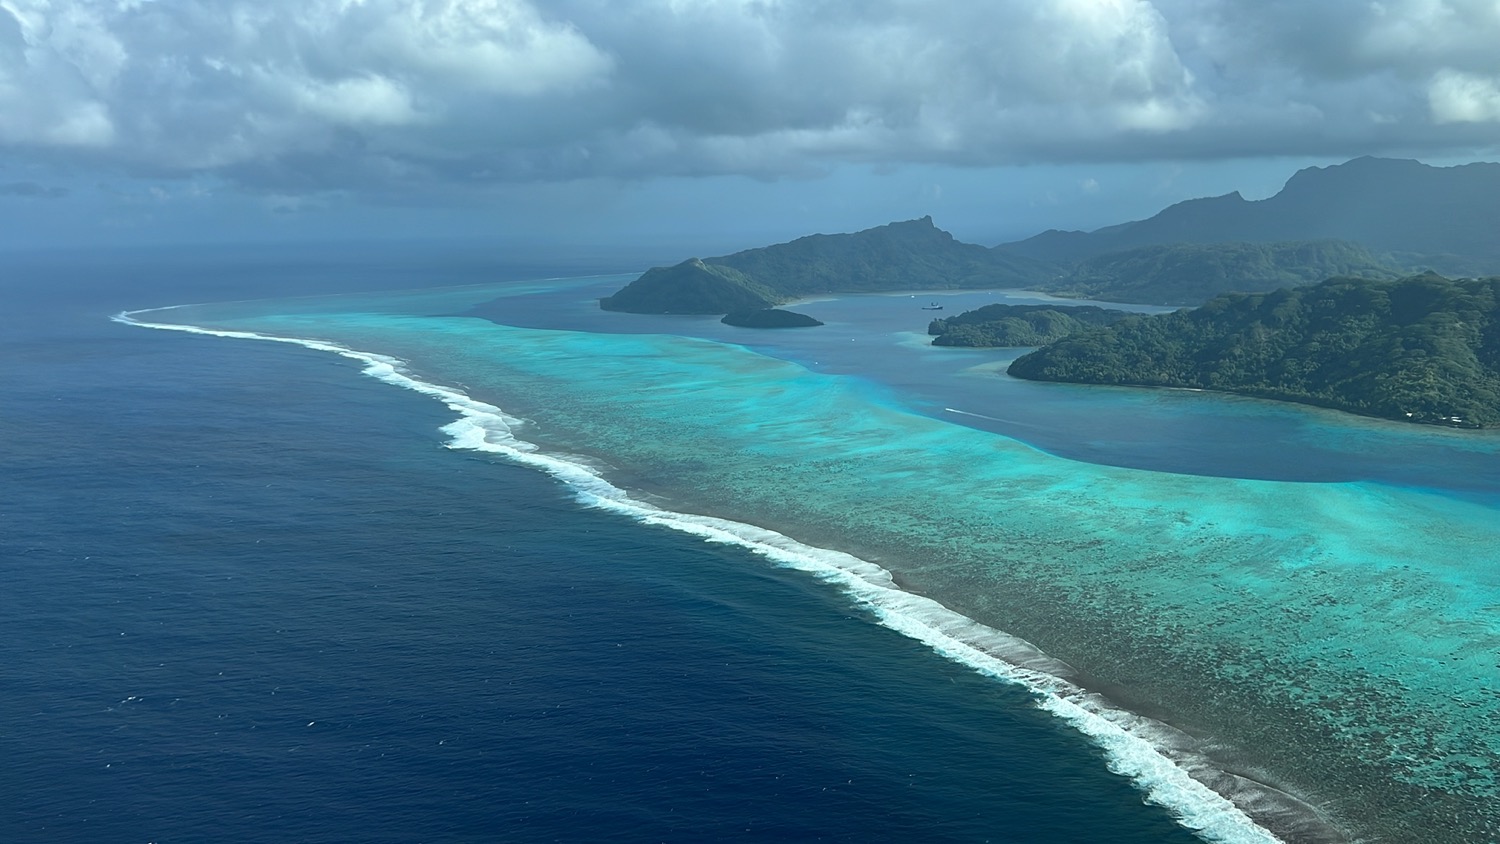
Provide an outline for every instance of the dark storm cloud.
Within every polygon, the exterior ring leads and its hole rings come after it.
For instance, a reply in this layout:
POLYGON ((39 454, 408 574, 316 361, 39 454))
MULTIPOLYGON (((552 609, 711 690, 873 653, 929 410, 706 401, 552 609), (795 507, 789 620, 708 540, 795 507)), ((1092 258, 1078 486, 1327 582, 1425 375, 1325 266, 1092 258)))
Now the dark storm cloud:
POLYGON ((160 175, 210 173, 269 190, 439 190, 492 182, 737 173, 766 178, 813 175, 842 162, 991 164, 1361 153, 1395 149, 1441 153, 1494 149, 1500 123, 1500 6, 1491 0, 1260 0, 1045 0, 987 3, 832 0, 816 3, 763 0, 424 0, 0 0, 0 146, 15 154, 160 175))

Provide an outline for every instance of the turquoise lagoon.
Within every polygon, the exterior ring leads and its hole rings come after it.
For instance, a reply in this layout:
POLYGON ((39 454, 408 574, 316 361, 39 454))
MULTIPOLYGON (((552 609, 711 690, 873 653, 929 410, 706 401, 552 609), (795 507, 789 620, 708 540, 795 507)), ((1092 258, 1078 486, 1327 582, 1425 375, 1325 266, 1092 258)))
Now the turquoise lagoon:
MULTIPOLYGON (((1032 688, 1037 705, 1070 723, 1102 750, 1103 761, 1206 840, 1494 841, 1500 836, 1500 436, 1424 429, 1269 403, 1205 394, 1024 384, 1001 376, 1007 353, 930 349, 921 338, 927 315, 902 297, 853 297, 803 304, 828 327, 773 335, 725 327, 712 320, 603 314, 592 303, 629 276, 175 308, 129 315, 138 324, 248 338, 279 338, 360 359, 373 376, 432 395, 455 409, 451 446, 530 464, 575 487, 582 503, 739 545, 828 581, 874 618, 995 679, 1032 688)), ((954 310, 1022 293, 947 296, 954 310)))

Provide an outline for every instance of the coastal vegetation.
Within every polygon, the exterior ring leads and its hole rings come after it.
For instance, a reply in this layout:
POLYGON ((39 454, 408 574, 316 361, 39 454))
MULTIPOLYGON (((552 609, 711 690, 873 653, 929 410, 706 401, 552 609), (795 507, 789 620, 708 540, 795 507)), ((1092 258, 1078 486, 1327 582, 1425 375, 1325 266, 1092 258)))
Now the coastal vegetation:
POLYGON ((1126 312, 1091 306, 1006 305, 993 304, 943 319, 935 319, 929 324, 928 333, 935 336, 932 345, 962 347, 1023 347, 1044 345, 1086 328, 1111 324, 1126 316, 1126 312))
POLYGON ((782 296, 734 269, 693 258, 675 266, 653 268, 615 294, 600 300, 600 306, 605 310, 660 314, 722 314, 735 311, 756 310, 773 306, 784 300, 782 296))
POLYGON ((1313 404, 1384 418, 1465 427, 1500 426, 1500 277, 1452 280, 1430 273, 1397 280, 1334 278, 1312 286, 1262 293, 1221 295, 1197 309, 1147 316, 1131 315, 1111 325, 1077 332, 1014 361, 1009 374, 1035 380, 1208 389, 1313 404))
POLYGON ((789 328, 822 326, 824 323, 808 315, 776 308, 763 308, 765 309, 737 311, 729 313, 721 319, 722 323, 738 327, 759 328, 789 328))
POLYGON ((1120 302, 1171 305, 1198 305, 1224 292, 1259 292, 1313 283, 1335 276, 1356 276, 1370 278, 1396 278, 1402 274, 1372 256, 1363 246, 1349 241, 1325 240, 1264 243, 1235 242, 1202 244, 1186 243, 1147 246, 1091 257, 1080 262, 1067 275, 1042 285, 1041 289, 1061 295, 1120 302))

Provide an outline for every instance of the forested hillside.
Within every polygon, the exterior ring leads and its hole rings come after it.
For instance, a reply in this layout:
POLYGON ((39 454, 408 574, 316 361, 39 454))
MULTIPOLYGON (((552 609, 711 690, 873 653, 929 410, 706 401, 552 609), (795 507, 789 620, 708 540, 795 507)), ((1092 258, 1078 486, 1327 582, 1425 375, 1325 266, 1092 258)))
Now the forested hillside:
POLYGON ((614 295, 599 300, 602 309, 637 313, 716 314, 770 307, 781 302, 783 297, 732 268, 709 264, 695 258, 672 267, 653 268, 614 295))
POLYGON ((690 272, 671 272, 684 267, 652 269, 618 293, 601 301, 605 309, 649 313, 720 313, 769 305, 817 294, 972 288, 1034 288, 1060 271, 1048 262, 997 252, 978 245, 962 243, 934 225, 930 216, 847 234, 812 235, 788 242, 699 261, 690 272), (768 301, 758 304, 729 302, 741 298, 745 287, 768 301), (717 283, 703 277, 705 270, 722 276, 717 283), (686 310, 688 298, 698 310, 686 310), (701 296, 709 287, 717 295, 701 296), (726 288, 723 278, 734 282, 726 288))
POLYGON ((1253 294, 1225 294, 1194 310, 1151 316, 1131 316, 1109 326, 1076 333, 1014 361, 1008 372, 1021 378, 1086 383, 1204 388, 1309 403, 1380 417, 1468 427, 1500 425, 1500 278, 1450 280, 1430 273, 1389 282, 1337 277, 1313 286, 1253 294))
POLYGON ((1110 324, 1126 316, 1126 312, 1090 306, 1008 305, 995 304, 962 313, 953 317, 932 320, 927 333, 936 336, 932 344, 940 346, 983 347, 1023 347, 1044 345, 1086 328, 1110 324))
POLYGON ((1328 240, 1264 243, 1177 244, 1149 246, 1084 259, 1067 275, 1041 286, 1049 292, 1117 302, 1175 305, 1198 305, 1224 292, 1264 292, 1282 287, 1304 285, 1337 276, 1356 276, 1370 278, 1396 278, 1401 274, 1376 259, 1364 247, 1348 241, 1328 240))

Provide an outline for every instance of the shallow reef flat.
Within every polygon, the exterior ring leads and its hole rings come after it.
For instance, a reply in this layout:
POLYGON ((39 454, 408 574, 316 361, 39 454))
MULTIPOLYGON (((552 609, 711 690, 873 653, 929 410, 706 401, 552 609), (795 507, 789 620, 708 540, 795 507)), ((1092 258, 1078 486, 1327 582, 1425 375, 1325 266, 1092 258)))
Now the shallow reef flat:
POLYGON ((1112 467, 1056 457, 1010 438, 913 413, 881 387, 854 377, 830 375, 728 344, 682 337, 512 328, 476 319, 412 315, 454 311, 458 294, 442 301, 354 298, 317 307, 278 308, 274 302, 158 315, 218 329, 321 340, 398 359, 415 378, 446 385, 525 420, 517 436, 596 470, 655 506, 766 527, 813 546, 840 550, 883 567, 908 591, 1033 644, 1058 661, 1047 668, 1110 701, 1123 724, 1139 713, 1174 726, 1161 732, 1162 752, 1289 838, 1296 830, 1271 798, 1279 789, 1305 800, 1350 836, 1368 840, 1481 841, 1500 835, 1500 513, 1483 501, 1429 489, 1363 482, 1299 483, 1198 476, 1112 467))

